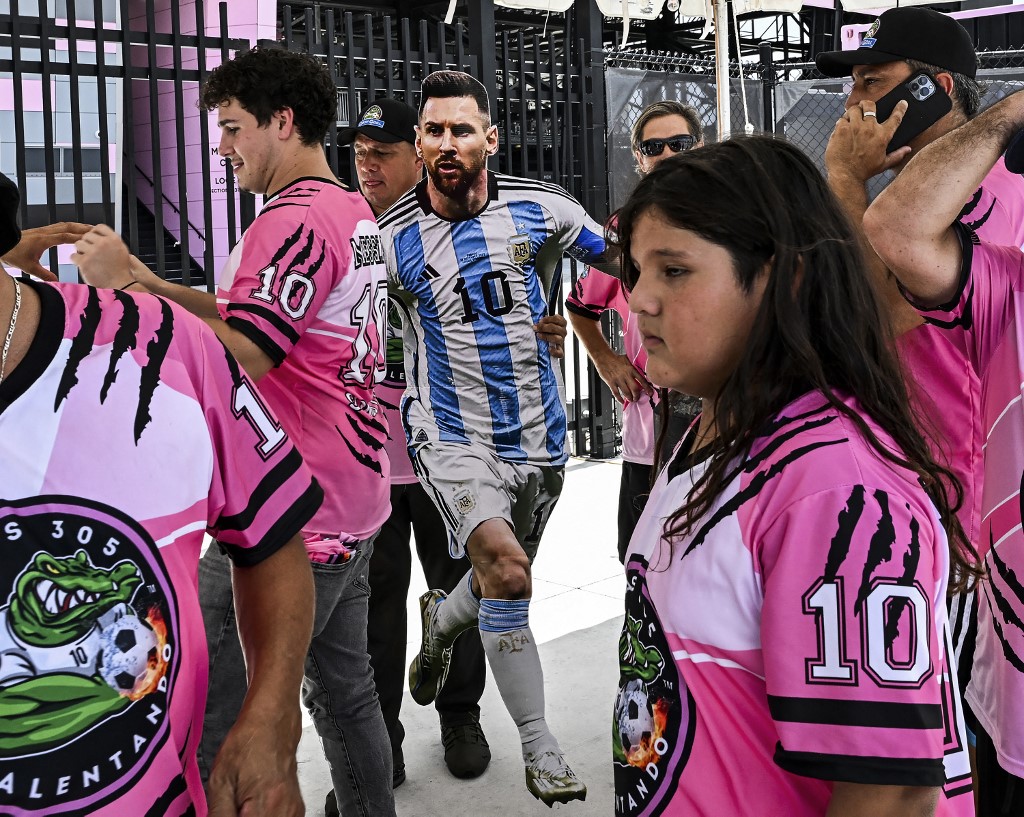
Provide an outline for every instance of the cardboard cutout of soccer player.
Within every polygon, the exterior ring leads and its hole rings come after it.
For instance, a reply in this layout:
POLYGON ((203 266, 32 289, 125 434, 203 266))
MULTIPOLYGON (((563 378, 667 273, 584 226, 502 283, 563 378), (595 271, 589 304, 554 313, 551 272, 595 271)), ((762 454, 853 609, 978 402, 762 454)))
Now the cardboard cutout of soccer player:
POLYGON ((453 534, 454 552, 467 553, 474 567, 449 595, 434 590, 421 597, 424 641, 410 669, 410 689, 420 704, 431 703, 445 679, 449 648, 459 633, 478 624, 485 653, 505 704, 519 728, 528 790, 547 804, 585 798, 586 787, 571 770, 545 720, 543 678, 535 640, 529 626, 530 565, 550 513, 560 493, 564 469, 566 425, 560 377, 547 341, 535 331, 555 293, 561 256, 569 251, 583 260, 601 260, 605 247, 601 229, 569 194, 556 185, 488 172, 486 162, 498 150, 497 129, 491 124, 486 92, 479 82, 463 72, 439 71, 423 80, 417 142, 428 176, 393 206, 380 221, 392 290, 402 306, 408 386, 402 404, 402 418, 415 469, 453 534))

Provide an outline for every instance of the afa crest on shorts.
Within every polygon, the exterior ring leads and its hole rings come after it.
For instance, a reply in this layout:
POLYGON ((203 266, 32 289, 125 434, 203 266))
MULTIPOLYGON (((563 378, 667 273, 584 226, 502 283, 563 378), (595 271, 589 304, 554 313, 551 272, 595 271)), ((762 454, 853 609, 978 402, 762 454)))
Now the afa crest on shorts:
POLYGON ((123 794, 150 763, 169 736, 168 701, 179 666, 177 603, 156 545, 141 527, 112 508, 61 495, 0 503, 0 815, 89 814, 123 794))
POLYGON ((530 261, 532 254, 529 235, 519 234, 509 238, 507 244, 507 252, 512 263, 519 267, 523 267, 530 261))

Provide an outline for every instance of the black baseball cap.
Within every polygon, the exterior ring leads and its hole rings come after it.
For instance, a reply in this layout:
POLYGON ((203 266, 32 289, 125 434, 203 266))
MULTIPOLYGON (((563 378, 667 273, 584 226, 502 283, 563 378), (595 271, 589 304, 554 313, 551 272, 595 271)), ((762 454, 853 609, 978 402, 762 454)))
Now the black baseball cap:
POLYGON ((0 174, 0 256, 5 255, 19 243, 21 236, 21 232, 19 224, 19 210, 20 196, 18 188, 12 180, 5 175, 0 174))
POLYGON ((953 18, 931 9, 919 7, 899 7, 886 10, 874 22, 865 34, 859 48, 850 50, 823 52, 816 56, 815 61, 819 71, 829 77, 849 76, 854 65, 871 65, 908 59, 929 64, 945 70, 975 78, 977 70, 977 58, 972 40, 966 29, 953 18))
POLYGON ((354 141, 356 135, 360 134, 377 141, 387 143, 396 143, 402 141, 414 143, 416 138, 415 127, 418 123, 418 112, 405 102, 392 98, 384 98, 373 101, 359 116, 356 126, 339 130, 339 145, 347 145, 354 141))

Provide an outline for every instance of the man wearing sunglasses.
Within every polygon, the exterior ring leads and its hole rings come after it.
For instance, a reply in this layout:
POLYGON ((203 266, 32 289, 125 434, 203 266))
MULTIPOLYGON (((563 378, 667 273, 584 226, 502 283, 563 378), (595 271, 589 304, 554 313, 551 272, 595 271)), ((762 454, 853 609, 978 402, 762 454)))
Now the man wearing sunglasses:
MULTIPOLYGON (((618 279, 592 268, 581 275, 565 305, 574 330, 615 399, 623 404, 622 431, 622 468, 618 513, 618 558, 622 561, 651 484, 655 441, 654 402, 655 390, 645 377, 646 353, 636 326, 636 316, 629 312, 626 294, 618 279), (611 348, 600 326, 601 315, 608 309, 614 309, 622 317, 625 354, 620 354, 611 348)), ((666 100, 654 103, 643 110, 631 129, 631 142, 640 175, 646 175, 660 161, 703 144, 702 126, 696 110, 681 102, 666 100)))

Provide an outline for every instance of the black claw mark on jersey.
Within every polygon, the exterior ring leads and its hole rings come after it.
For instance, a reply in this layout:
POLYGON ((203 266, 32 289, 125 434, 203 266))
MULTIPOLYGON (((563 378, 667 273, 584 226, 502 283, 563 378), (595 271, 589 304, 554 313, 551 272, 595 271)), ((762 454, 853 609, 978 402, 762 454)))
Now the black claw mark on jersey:
POLYGON ((299 241, 303 227, 304 226, 300 224, 292 235, 287 238, 273 257, 270 263, 271 266, 280 262, 295 245, 299 241))
POLYGON ((855 485, 845 507, 838 515, 836 533, 832 538, 826 562, 823 578, 825 582, 834 582, 842 565, 849 553, 853 535, 865 507, 865 489, 863 485, 855 485))
POLYGON ((855 613, 859 614, 863 604, 871 590, 871 577, 877 567, 883 563, 891 560, 895 541, 895 529, 889 506, 888 496, 885 492, 876 490, 873 494, 881 512, 876 531, 872 536, 862 575, 862 579, 856 602, 854 607, 855 613))
MULTIPOLYGON (((903 558, 904 571, 897 581, 899 585, 908 586, 912 585, 919 565, 921 552, 919 535, 920 525, 916 517, 911 516, 909 524, 910 534, 910 541, 906 552, 903 558)), ((902 615, 908 604, 908 599, 904 597, 898 597, 893 599, 885 621, 884 630, 885 643, 887 651, 891 652, 899 632, 899 626, 902 615)))
POLYGON ((307 277, 312 278, 317 273, 324 263, 326 254, 325 247, 325 242, 321 242, 321 251, 318 257, 309 268, 306 274, 307 277))
POLYGON ((373 418, 368 416, 363 418, 365 423, 370 427, 382 434, 387 434, 388 430, 383 423, 378 422, 373 418))
POLYGON ((293 260, 291 267, 296 267, 305 263, 311 256, 315 238, 312 230, 309 230, 305 244, 298 252, 293 260))
MULTIPOLYGON (((383 469, 380 463, 371 456, 363 454, 355 449, 350 442, 336 425, 336 430, 343 440, 356 461, 366 467, 383 477, 383 469)), ((378 444, 378 448, 384 447, 378 444)), ((363 438, 362 433, 359 437, 363 438)))
MULTIPOLYGON (((1024 673, 1024 664, 1006 638, 998 616, 992 615, 992 621, 994 630, 1002 647, 1003 654, 1009 664, 1019 672, 1024 673)), ((989 604, 998 608, 1008 620, 1017 618, 1008 604, 991 582, 984 582, 980 584, 989 600, 989 604), (996 599, 994 604, 992 596, 996 599)), ((1019 618, 1016 625, 1020 627, 1019 618)))
MULTIPOLYGON (((990 534, 990 555, 993 566, 996 568, 996 572, 1014 595, 1017 601, 1024 604, 1024 589, 1017 577, 1014 570, 1007 565, 999 556, 996 548, 991 545, 991 532, 990 534)), ((1024 625, 1020 628, 1024 631, 1024 625)), ((992 582, 994 590, 995 585, 992 582)))
POLYGON ((123 315, 113 341, 109 364, 100 393, 100 403, 104 403, 111 387, 117 379, 117 365, 121 358, 126 352, 137 348, 140 317, 138 306, 134 299, 115 290, 114 297, 122 305, 123 315))
POLYGON ((171 343, 173 335, 173 314, 167 303, 160 298, 162 319, 154 337, 147 346, 148 360, 141 373, 139 403, 135 417, 134 432, 136 444, 138 444, 142 433, 152 418, 149 411, 153 396, 160 379, 161 368, 171 343))
POLYGON ((90 354, 95 342, 95 335, 100 321, 101 313, 98 292, 93 288, 89 288, 87 303, 81 318, 80 329, 73 339, 69 353, 68 360, 63 371, 55 399, 54 410, 56 411, 72 389, 78 382, 77 371, 79 364, 90 354))
POLYGON ((788 465, 815 450, 848 442, 847 437, 838 439, 822 441, 798 448, 781 458, 765 471, 754 476, 746 488, 738 492, 721 506, 696 533, 680 559, 684 558, 701 545, 708 534, 717 524, 737 511, 743 504, 757 495, 769 481, 779 474, 788 465))
MULTIPOLYGON (((375 437, 366 433, 361 427, 359 422, 352 415, 347 415, 347 419, 350 425, 362 443, 368 447, 380 451, 383 447, 383 443, 379 442, 375 437)), ((368 418, 364 418, 367 424, 381 433, 386 433, 384 426, 373 421, 368 418)))
POLYGON ((224 353, 231 378, 233 386, 237 387, 241 385, 243 381, 241 370, 237 360, 231 352, 222 343, 222 349, 224 353))

